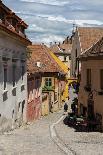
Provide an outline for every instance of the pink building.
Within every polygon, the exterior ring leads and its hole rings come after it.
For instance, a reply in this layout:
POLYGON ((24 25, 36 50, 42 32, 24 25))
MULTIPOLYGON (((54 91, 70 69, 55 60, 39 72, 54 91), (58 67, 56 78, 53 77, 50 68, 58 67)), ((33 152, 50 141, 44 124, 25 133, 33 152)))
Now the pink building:
POLYGON ((28 78, 28 85, 27 83, 28 89, 28 97, 27 112, 27 121, 32 121, 37 119, 40 118, 41 114, 41 78, 40 74, 34 74, 30 73, 30 69, 29 71, 28 78))

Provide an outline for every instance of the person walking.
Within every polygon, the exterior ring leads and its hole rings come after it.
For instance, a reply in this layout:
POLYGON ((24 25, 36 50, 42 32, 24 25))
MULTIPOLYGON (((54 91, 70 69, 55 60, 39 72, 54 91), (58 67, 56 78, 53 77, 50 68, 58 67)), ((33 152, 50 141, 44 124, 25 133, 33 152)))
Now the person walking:
POLYGON ((64 112, 67 112, 68 108, 68 105, 65 101, 64 108, 64 112))

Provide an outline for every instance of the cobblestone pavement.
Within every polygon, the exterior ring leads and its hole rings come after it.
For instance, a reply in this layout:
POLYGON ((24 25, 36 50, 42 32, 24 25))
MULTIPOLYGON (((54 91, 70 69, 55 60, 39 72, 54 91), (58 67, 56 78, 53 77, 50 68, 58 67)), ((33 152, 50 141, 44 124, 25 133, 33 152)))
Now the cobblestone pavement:
POLYGON ((61 139, 67 147, 68 148, 74 153, 72 154, 81 155, 103 155, 103 134, 98 132, 75 132, 75 130, 74 129, 67 126, 63 124, 63 121, 58 124, 57 124, 55 128, 56 128, 56 131, 58 135, 59 139, 61 139))
MULTIPOLYGON (((11 132, 0 135, 0 155, 66 155, 64 154, 71 155, 103 155, 103 135, 102 133, 94 132, 89 133, 81 132, 75 132, 75 130, 63 124, 63 120, 60 118, 63 118, 63 110, 59 111, 59 112, 51 114, 48 116, 44 117, 39 120, 35 121, 35 123, 22 127, 21 128, 11 132), (55 140, 61 145, 56 144, 53 140, 50 132, 50 127, 54 127, 55 131, 52 135, 54 135, 55 140), (62 120, 60 121, 57 120, 62 120), (55 136, 56 133, 56 138, 55 136), (64 151, 61 150, 66 150, 64 151)), ((73 90, 71 88, 70 92, 69 109, 72 99, 77 95, 73 94, 73 90)))
POLYGON ((0 155, 65 155, 65 154, 53 141, 50 136, 50 125, 54 122, 58 120, 62 115, 62 111, 56 113, 54 113, 39 120, 35 121, 35 123, 30 125, 28 125, 19 129, 17 129, 14 131, 7 133, 3 134, 5 135, 0 135, 0 155))
MULTIPOLYGON (((63 124, 63 121, 60 122, 55 126, 57 134, 58 134, 59 139, 61 139, 67 147, 68 148, 72 151, 73 154, 78 155, 103 155, 103 133, 95 132, 75 132, 75 130, 74 129, 67 126, 63 124)), ((70 107, 71 102, 74 97, 75 97, 77 96, 73 94, 73 90, 70 90, 70 94, 69 107, 70 107)))

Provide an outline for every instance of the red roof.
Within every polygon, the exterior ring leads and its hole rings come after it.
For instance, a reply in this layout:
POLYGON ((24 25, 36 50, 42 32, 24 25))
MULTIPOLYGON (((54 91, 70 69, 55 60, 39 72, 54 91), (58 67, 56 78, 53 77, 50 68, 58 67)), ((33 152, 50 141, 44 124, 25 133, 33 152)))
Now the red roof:
POLYGON ((6 17, 4 20, 0 18, 0 29, 8 33, 9 34, 14 36, 20 39, 20 41, 22 41, 28 45, 32 43, 30 41, 23 32, 19 31, 19 28, 17 31, 16 29, 12 24, 8 22, 7 18, 6 20, 7 16, 9 18, 13 18, 17 19, 17 25, 23 26, 25 30, 28 26, 23 20, 22 22, 22 19, 18 17, 15 13, 2 3, 2 1, 0 0, 0 11, 4 11, 5 13, 5 15, 6 17))
POLYGON ((63 43, 61 44, 56 44, 51 46, 50 49, 54 54, 62 53, 63 55, 63 53, 66 54, 71 54, 72 46, 72 44, 70 43, 63 43))
POLYGON ((98 41, 90 48, 80 55, 80 58, 87 58, 88 59, 90 57, 101 57, 103 59, 101 56, 103 56, 103 37, 98 41))
POLYGON ((27 62, 27 66, 28 66, 27 68, 29 73, 42 72, 40 73, 45 72, 62 72, 60 73, 65 74, 64 72, 53 58, 49 53, 48 51, 49 49, 44 45, 31 45, 33 46, 28 46, 28 51, 32 53, 29 55, 31 55, 27 62), (36 65, 38 64, 41 66, 36 65))
POLYGON ((80 41, 81 48, 82 52, 86 50, 92 46, 94 44, 102 37, 103 37, 103 28, 97 27, 78 27, 77 29, 80 41))

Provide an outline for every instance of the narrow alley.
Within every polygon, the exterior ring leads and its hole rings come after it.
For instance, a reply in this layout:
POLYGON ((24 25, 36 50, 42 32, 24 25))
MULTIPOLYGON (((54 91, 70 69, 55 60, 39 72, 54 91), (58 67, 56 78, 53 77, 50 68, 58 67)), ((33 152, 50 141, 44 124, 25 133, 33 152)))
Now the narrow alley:
POLYGON ((55 144, 51 138, 50 133, 50 125, 55 121, 59 119, 62 115, 62 111, 59 111, 61 112, 51 114, 51 115, 44 117, 39 120, 38 120, 34 123, 30 125, 25 126, 11 132, 5 133, 4 135, 0 135, 0 155, 49 155, 64 155, 65 153, 55 144))
MULTIPOLYGON (((94 132, 86 132, 88 133, 82 132, 75 132, 75 130, 65 125, 64 126, 63 120, 66 116, 67 115, 63 115, 63 109, 56 113, 52 113, 48 116, 43 117, 40 119, 31 124, 25 126, 10 132, 0 135, 0 155, 49 155, 66 155, 64 154, 71 155, 84 155, 88 153, 88 155, 102 155, 103 149, 103 135, 100 134, 102 133, 94 132)), ((74 96, 73 91, 74 90, 70 89, 70 96, 69 105, 72 100, 74 96)))

